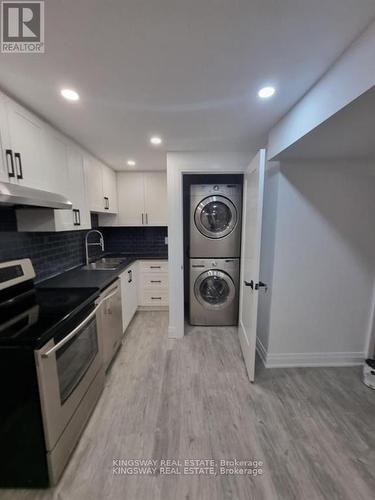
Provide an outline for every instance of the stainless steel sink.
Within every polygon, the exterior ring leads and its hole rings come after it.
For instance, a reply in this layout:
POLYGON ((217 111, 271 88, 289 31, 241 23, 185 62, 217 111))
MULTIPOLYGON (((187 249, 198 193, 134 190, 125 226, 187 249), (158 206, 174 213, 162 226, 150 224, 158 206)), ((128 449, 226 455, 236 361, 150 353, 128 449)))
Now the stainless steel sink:
POLYGON ((120 258, 103 257, 94 262, 91 263, 82 267, 82 269, 87 270, 115 270, 119 267, 120 267, 123 262, 126 259, 120 258))

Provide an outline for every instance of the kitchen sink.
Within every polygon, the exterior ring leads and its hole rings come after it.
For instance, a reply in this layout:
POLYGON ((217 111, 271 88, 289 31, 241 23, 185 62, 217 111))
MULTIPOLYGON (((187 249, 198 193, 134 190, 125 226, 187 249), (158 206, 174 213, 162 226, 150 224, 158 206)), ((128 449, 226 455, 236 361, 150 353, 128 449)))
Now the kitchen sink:
POLYGON ((103 257, 94 262, 91 263, 82 267, 82 269, 87 270, 115 270, 119 267, 121 266, 125 259, 121 258, 103 257))

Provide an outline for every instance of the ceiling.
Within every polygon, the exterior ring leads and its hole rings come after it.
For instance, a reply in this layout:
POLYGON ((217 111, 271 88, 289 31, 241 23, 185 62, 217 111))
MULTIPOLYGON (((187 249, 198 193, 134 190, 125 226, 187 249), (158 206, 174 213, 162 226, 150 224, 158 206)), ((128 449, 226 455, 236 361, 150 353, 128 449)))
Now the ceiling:
POLYGON ((354 159, 363 160, 373 160, 375 156, 375 86, 313 130, 280 154, 276 159, 281 160, 336 160, 341 161, 354 159))
POLYGON ((268 130, 296 103, 375 16, 375 0, 64 0, 47 0, 46 5, 46 53, 38 55, 0 54, 0 86, 30 107, 116 169, 125 169, 127 158, 134 158, 140 170, 166 168, 166 151, 227 151, 252 152, 265 144, 268 130), (60 87, 72 87, 80 93, 82 99, 77 103, 65 102, 59 95, 60 87), (279 92, 271 99, 263 102, 257 96, 257 90, 265 84, 274 84, 279 92), (164 145, 159 149, 152 148, 147 141, 152 133, 163 135, 164 145))

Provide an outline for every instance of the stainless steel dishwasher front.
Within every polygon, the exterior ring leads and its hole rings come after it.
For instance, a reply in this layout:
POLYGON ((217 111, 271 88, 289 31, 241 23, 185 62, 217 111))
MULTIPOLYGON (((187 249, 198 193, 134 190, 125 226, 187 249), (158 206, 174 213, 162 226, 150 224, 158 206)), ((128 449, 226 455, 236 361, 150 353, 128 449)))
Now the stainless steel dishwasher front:
POLYGON ((110 364, 121 344, 122 336, 122 314, 121 291, 120 281, 118 278, 114 283, 105 289, 100 296, 99 301, 103 301, 103 304, 100 310, 99 319, 100 336, 103 344, 103 359, 105 371, 107 370, 110 364))

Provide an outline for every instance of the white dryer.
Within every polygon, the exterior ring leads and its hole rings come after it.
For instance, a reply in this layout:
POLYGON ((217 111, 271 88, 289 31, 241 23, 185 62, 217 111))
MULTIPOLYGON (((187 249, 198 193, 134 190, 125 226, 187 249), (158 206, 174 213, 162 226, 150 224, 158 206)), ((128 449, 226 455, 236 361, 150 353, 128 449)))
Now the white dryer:
POLYGON ((205 325, 226 326, 238 324, 239 290, 239 259, 190 259, 190 324, 195 325, 205 325))
POLYGON ((242 185, 238 184, 210 184, 196 185, 192 184, 190 188, 190 258, 197 258, 211 257, 222 258, 240 258, 241 238, 242 185))

